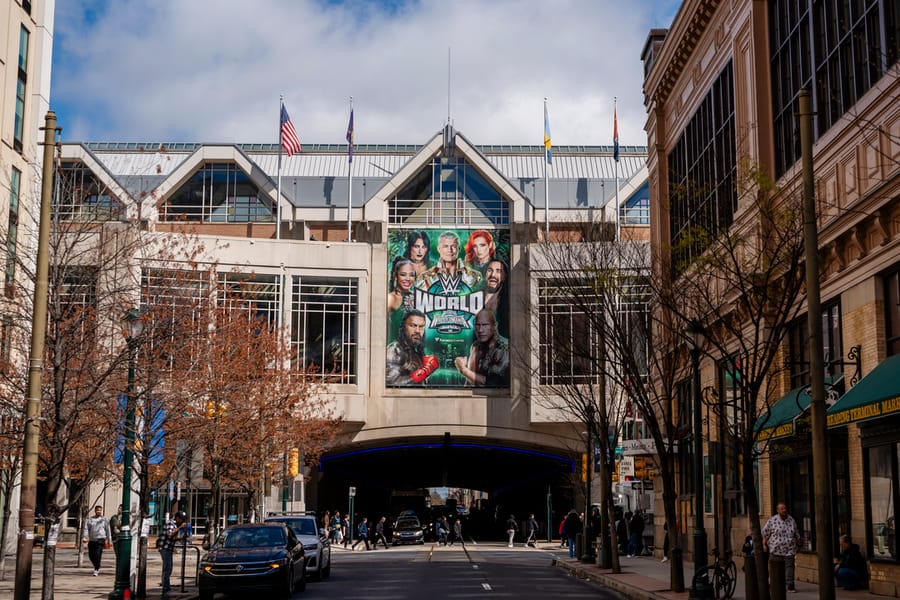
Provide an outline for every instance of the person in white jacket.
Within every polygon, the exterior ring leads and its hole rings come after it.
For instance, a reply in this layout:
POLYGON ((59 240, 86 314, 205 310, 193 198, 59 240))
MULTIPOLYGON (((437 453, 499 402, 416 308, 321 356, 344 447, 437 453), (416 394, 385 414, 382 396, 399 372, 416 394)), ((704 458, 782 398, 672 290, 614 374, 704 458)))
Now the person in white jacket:
POLYGON ((88 518, 84 525, 83 532, 83 541, 87 542, 89 557, 94 569, 93 575, 98 576, 100 572, 101 561, 104 548, 109 546, 112 538, 112 533, 109 522, 105 516, 103 516, 102 507, 98 505, 94 509, 94 516, 88 518))

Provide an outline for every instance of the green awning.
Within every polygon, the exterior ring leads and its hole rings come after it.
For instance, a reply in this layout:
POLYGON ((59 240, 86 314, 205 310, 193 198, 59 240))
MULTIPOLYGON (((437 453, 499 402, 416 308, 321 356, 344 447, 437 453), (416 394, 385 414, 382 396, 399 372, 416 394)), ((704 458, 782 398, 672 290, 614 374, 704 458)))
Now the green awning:
MULTIPOLYGON (((755 428, 758 433, 757 438, 760 441, 791 436, 794 434, 794 426, 796 419, 805 413, 811 402, 811 397, 809 385, 792 389, 775 403, 768 412, 760 416, 755 424, 755 428)), ((838 384, 843 377, 842 373, 831 376, 826 376, 825 381, 826 388, 838 384)))
POLYGON ((885 359, 840 398, 827 412, 827 426, 836 427, 880 417, 891 414, 900 414, 900 354, 885 359))

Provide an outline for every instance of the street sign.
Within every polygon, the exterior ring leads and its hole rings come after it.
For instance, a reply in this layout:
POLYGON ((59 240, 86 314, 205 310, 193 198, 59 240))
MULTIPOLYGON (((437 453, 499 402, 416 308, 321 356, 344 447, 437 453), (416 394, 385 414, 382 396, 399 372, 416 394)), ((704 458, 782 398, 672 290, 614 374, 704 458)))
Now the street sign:
POLYGON ((631 456, 623 456, 619 462, 619 477, 635 477, 635 457, 631 456))
POLYGON ((349 497, 355 497, 356 493, 356 487, 354 486, 350 486, 349 489, 349 497))

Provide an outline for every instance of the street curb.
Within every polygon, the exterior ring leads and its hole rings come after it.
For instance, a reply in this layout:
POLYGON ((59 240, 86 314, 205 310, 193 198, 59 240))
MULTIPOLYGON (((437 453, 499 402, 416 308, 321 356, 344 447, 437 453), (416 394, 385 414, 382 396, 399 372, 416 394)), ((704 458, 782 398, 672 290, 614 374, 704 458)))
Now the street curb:
POLYGON ((578 564, 570 563, 564 559, 554 558, 551 564, 568 572, 572 575, 580 579, 587 579, 619 593, 630 600, 670 600, 669 597, 662 595, 627 584, 613 577, 608 576, 595 570, 589 570, 578 564))

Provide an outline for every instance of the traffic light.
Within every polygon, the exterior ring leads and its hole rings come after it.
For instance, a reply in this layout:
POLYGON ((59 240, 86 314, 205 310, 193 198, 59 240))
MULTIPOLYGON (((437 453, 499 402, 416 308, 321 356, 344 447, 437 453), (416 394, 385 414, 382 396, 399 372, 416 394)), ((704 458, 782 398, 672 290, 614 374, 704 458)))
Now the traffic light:
POLYGON ((299 448, 291 448, 288 455, 288 475, 291 477, 296 477, 299 473, 299 448))

